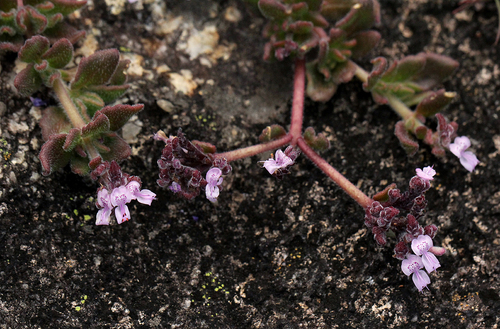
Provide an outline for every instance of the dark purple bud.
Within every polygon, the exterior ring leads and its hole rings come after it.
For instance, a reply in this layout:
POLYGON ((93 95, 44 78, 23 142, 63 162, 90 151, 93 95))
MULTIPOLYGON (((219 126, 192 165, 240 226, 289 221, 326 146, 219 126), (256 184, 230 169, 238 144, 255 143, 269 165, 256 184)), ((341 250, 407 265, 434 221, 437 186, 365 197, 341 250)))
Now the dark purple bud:
POLYGON ((405 258, 406 256, 409 251, 409 249, 407 245, 408 244, 403 241, 401 241, 395 246, 394 251, 394 257, 400 260, 406 259, 405 258))
POLYGON ((438 229, 436 225, 430 224, 432 225, 427 225, 424 229, 424 233, 433 239, 434 238, 436 234, 438 229))

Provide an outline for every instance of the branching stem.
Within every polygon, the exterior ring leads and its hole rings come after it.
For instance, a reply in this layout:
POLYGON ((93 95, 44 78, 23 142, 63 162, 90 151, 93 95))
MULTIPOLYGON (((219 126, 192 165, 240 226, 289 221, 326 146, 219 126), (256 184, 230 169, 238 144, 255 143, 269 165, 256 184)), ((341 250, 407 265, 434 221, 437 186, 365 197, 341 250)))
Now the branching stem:
POLYGON ((292 137, 291 145, 296 145, 298 138, 302 135, 303 113, 305 94, 305 59, 297 59, 295 63, 294 86, 292 109, 291 120, 290 132, 289 133, 292 137))

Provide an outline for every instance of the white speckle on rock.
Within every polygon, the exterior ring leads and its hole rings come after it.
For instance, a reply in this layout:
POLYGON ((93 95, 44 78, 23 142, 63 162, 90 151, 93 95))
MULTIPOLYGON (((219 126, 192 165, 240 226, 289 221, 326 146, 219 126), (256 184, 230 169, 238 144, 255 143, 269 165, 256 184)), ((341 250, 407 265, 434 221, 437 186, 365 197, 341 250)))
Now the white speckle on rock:
POLYGON ((174 105, 169 101, 162 99, 161 99, 157 101, 157 105, 163 110, 168 113, 171 113, 174 109, 174 105))
POLYGON ((17 122, 17 120, 11 119, 9 119, 8 128, 9 131, 14 134, 23 133, 29 130, 29 126, 25 123, 27 122, 20 121, 22 122, 17 122))
POLYGON ((142 66, 144 59, 141 55, 129 53, 125 54, 122 54, 122 58, 130 60, 130 63, 127 72, 128 75, 140 77, 144 74, 144 70, 142 66))
POLYGON ((110 9, 111 14, 115 15, 119 15, 124 9, 124 7, 127 1, 125 0, 105 0, 107 6, 111 8, 110 9))
POLYGON ((235 23, 239 22, 241 20, 242 16, 240 12, 236 7, 231 6, 227 8, 224 13, 224 19, 230 22, 235 23))
POLYGON ((182 51, 188 54, 191 60, 195 59, 202 54, 210 54, 214 52, 218 44, 219 39, 219 35, 214 25, 206 25, 202 31, 197 30, 191 25, 189 29, 185 29, 182 34, 180 38, 182 41, 178 43, 177 48, 178 51, 182 51))
POLYGON ((476 77, 477 82, 481 85, 485 85, 488 84, 492 77, 492 72, 485 68, 483 68, 476 77))
POLYGON ((170 73, 170 82, 174 88, 176 92, 180 92, 188 96, 192 96, 195 90, 198 86, 194 80, 193 82, 193 77, 191 71, 187 70, 181 70, 180 73, 170 73))

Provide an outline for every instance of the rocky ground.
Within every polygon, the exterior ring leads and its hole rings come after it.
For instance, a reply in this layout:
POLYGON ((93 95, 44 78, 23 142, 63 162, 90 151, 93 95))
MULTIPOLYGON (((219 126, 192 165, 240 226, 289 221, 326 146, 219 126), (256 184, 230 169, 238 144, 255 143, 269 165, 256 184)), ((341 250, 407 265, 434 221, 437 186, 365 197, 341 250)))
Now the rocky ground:
MULTIPOLYGON (((264 41, 260 34, 265 20, 250 12, 242 2, 226 0, 191 0, 153 1, 95 0, 69 20, 89 33, 77 54, 86 55, 97 49, 116 47, 133 63, 129 71, 132 87, 120 101, 126 103, 145 103, 145 109, 124 128, 123 135, 133 146, 133 156, 122 165, 127 172, 142 177, 144 187, 156 191, 158 200, 150 207, 136 203, 131 206, 132 220, 120 226, 95 227, 95 186, 65 169, 43 178, 37 156, 43 142, 38 122, 42 111, 16 93, 12 84, 16 68, 15 55, 3 55, 0 88, 0 171, 0 328, 491 328, 500 325, 500 194, 499 61, 498 46, 494 46, 497 22, 494 1, 453 16, 456 1, 382 1, 382 24, 378 29, 384 38, 372 55, 398 58, 423 51, 442 53, 460 61, 460 67, 445 87, 458 95, 444 115, 460 124, 459 134, 469 136, 481 164, 470 175, 452 155, 445 163, 431 155, 426 146, 414 157, 408 159, 392 132, 398 118, 388 107, 376 105, 357 80, 342 86, 332 100, 324 104, 306 101, 305 124, 326 133, 333 146, 323 156, 370 196, 394 181, 404 190, 416 167, 434 164, 438 174, 428 195, 429 209, 426 224, 434 223, 440 228, 435 240, 447 249, 427 291, 420 294, 400 269, 400 262, 392 257, 392 247, 378 248, 369 231, 363 226, 363 210, 302 156, 287 178, 280 183, 266 173, 257 162, 270 154, 233 163, 233 173, 227 177, 217 207, 201 196, 188 202, 156 186, 157 171, 156 162, 163 146, 150 138, 159 128, 173 134, 180 126, 189 138, 213 142, 221 152, 253 144, 264 127, 271 123, 289 124, 293 70, 290 62, 268 63, 261 60, 264 41)), ((54 103, 48 90, 37 95, 54 103)), ((368 58, 360 65, 371 70, 368 58)))

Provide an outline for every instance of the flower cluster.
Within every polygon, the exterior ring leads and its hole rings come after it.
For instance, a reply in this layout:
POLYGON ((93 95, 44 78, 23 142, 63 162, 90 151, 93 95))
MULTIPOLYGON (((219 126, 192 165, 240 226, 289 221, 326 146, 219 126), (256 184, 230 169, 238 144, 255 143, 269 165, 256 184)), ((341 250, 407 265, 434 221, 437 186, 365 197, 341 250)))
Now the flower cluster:
POLYGON ((213 145, 196 141, 188 141, 180 128, 176 136, 167 137, 161 130, 156 134, 154 138, 162 141, 166 144, 162 151, 162 156, 157 162, 160 169, 159 179, 157 181, 158 185, 162 187, 167 187, 173 192, 189 200, 197 196, 204 187, 206 195, 211 202, 215 202, 221 189, 221 184, 223 179, 220 175, 227 175, 233 170, 225 158, 217 158, 213 155, 215 148, 213 145), (206 180, 201 174, 206 171, 206 180))
POLYGON ((402 271, 408 276, 412 275, 412 280, 419 291, 421 291, 430 283, 430 279, 427 273, 430 273, 440 267, 440 264, 436 257, 444 254, 444 248, 440 247, 433 247, 433 243, 431 237, 427 235, 421 235, 411 241, 411 248, 415 254, 408 254, 402 262, 401 267, 402 271), (421 269, 425 267, 426 272, 421 269))
POLYGON ((96 204, 99 209, 96 218, 96 225, 110 225, 110 216, 113 208, 118 225, 132 218, 127 204, 133 200, 137 200, 139 203, 150 205, 157 195, 148 189, 141 189, 141 182, 139 177, 135 176, 130 176, 122 171, 118 164, 114 160, 110 163, 106 162, 101 164, 93 171, 91 176, 95 179, 99 178, 101 186, 98 190, 96 204))
POLYGON ((418 221, 424 217, 427 203, 425 193, 430 187, 430 181, 434 179, 436 172, 432 167, 416 168, 417 175, 410 179, 409 190, 401 194, 400 189, 390 188, 386 193, 386 202, 376 201, 366 208, 365 219, 365 225, 371 229, 378 244, 383 245, 387 244, 387 235, 389 231, 396 235, 397 241, 394 251, 394 257, 402 261, 402 270, 407 276, 411 275, 419 292, 430 283, 429 277, 422 268, 426 269, 429 274, 440 266, 439 262, 435 256, 444 254, 444 248, 434 247, 432 241, 438 228, 434 225, 421 226, 418 221), (414 254, 410 254, 410 244, 414 254), (400 215, 406 212, 406 216, 400 215))

